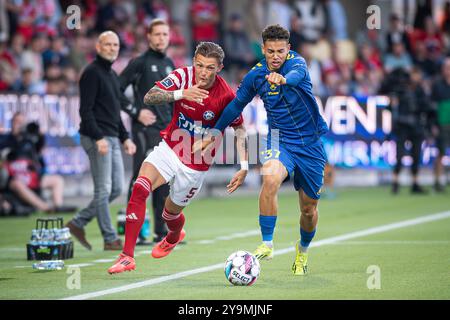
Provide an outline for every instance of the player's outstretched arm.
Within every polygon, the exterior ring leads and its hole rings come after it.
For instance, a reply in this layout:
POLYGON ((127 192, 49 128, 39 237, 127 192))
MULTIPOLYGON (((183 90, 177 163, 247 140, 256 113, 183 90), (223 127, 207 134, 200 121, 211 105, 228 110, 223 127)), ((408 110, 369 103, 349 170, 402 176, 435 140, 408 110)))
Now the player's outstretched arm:
POLYGON ((152 87, 147 93, 144 98, 144 103, 147 105, 157 105, 169 103, 182 99, 185 99, 189 101, 193 101, 198 103, 202 103, 202 100, 207 98, 209 93, 208 91, 198 87, 203 84, 201 82, 187 89, 181 89, 173 91, 169 91, 161 89, 157 86, 152 87))
POLYGON ((228 194, 233 192, 242 185, 245 179, 248 172, 248 145, 246 129, 243 125, 233 127, 235 131, 235 135, 237 140, 237 149, 239 156, 241 166, 241 170, 238 171, 233 177, 227 187, 228 194))

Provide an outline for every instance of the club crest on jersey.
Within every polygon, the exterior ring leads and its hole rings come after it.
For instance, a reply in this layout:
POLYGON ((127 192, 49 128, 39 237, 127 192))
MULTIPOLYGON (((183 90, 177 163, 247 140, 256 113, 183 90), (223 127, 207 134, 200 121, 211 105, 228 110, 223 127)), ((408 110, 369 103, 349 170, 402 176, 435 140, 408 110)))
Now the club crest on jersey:
POLYGON ((167 89, 174 85, 174 83, 172 79, 168 77, 166 78, 160 82, 163 87, 167 89))
POLYGON ((208 133, 208 127, 204 127, 201 125, 201 121, 194 121, 188 118, 182 113, 180 111, 178 119, 178 126, 179 128, 187 130, 191 135, 196 135, 198 134, 203 135, 208 133))
POLYGON ((203 115, 204 120, 208 120, 206 121, 212 120, 215 116, 214 112, 213 112, 209 110, 208 110, 204 112, 203 115))

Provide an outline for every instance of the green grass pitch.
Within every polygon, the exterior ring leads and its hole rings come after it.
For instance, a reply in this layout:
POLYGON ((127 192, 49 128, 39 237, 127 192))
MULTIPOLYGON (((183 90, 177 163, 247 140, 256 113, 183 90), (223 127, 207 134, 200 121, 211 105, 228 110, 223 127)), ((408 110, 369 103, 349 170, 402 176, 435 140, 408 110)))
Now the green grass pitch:
MULTIPOLYGON (((258 220, 258 196, 240 196, 238 191, 234 196, 195 200, 185 211, 186 218, 187 244, 180 246, 166 258, 157 260, 150 257, 151 247, 137 247, 137 271, 111 276, 106 271, 117 253, 102 251, 103 245, 96 221, 92 222, 87 229, 87 237, 94 247, 93 251, 87 251, 75 241, 75 259, 66 260, 66 268, 59 271, 38 271, 31 268, 32 262, 26 260, 25 246, 31 234, 36 218, 45 214, 35 215, 29 218, 8 218, 0 220, 0 299, 61 299, 144 282, 149 285, 99 296, 93 295, 91 299, 165 299, 178 300, 241 299, 290 300, 313 299, 450 299, 450 217, 434 221, 412 225, 370 235, 364 235, 336 243, 312 247, 309 256, 309 274, 305 277, 294 277, 290 270, 294 257, 294 251, 276 255, 272 261, 262 261, 260 279, 251 287, 234 287, 224 278, 223 267, 154 284, 147 281, 191 270, 224 263, 228 255, 239 249, 251 251, 260 243, 258 220), (79 290, 67 285, 73 275, 67 273, 67 265, 86 264, 79 268, 79 290), (371 265, 380 270, 380 289, 369 289, 367 284, 373 274, 366 272, 371 265)), ((333 200, 324 199, 320 201, 318 230, 313 242, 371 228, 412 219, 450 210, 450 196, 444 195, 411 196, 405 189, 399 196, 391 196, 387 188, 349 188, 339 190, 338 197, 333 200)), ((274 238, 275 250, 292 248, 299 235, 299 208, 297 194, 293 192, 279 195, 279 215, 274 238)), ((119 204, 112 207, 114 222, 119 204)), ((71 215, 64 215, 65 222, 71 215)))

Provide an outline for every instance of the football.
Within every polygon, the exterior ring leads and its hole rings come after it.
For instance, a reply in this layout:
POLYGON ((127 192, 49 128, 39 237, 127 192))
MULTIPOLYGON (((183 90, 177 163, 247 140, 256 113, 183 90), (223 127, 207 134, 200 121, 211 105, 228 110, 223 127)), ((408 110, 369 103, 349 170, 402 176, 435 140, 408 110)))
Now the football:
POLYGON ((260 264, 257 258, 256 258, 249 252, 240 250, 231 254, 227 259, 225 265, 224 269, 225 275, 229 282, 234 285, 239 286, 249 286, 255 283, 259 276, 260 272, 260 264))

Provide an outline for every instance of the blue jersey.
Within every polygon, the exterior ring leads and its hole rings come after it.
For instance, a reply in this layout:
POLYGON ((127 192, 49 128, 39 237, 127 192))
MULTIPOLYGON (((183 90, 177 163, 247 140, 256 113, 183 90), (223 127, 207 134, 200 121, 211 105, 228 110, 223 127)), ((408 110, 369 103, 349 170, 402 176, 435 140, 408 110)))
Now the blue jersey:
POLYGON ((286 78, 287 84, 278 86, 269 84, 265 77, 271 73, 267 66, 265 58, 257 64, 243 79, 237 91, 236 96, 238 103, 244 107, 251 101, 256 94, 260 96, 264 103, 267 115, 269 127, 269 139, 272 130, 278 129, 280 142, 292 144, 308 145, 314 142, 322 135, 328 131, 327 125, 323 118, 319 113, 319 109, 312 91, 312 85, 311 81, 304 58, 294 51, 290 51, 285 62, 277 72, 286 78))
POLYGON ((297 53, 290 51, 285 62, 277 72, 285 77, 287 83, 279 86, 269 84, 265 77, 272 72, 268 69, 265 59, 258 63, 243 79, 237 91, 236 96, 227 106, 215 126, 216 129, 222 130, 237 117, 257 93, 263 101, 267 114, 269 129, 268 143, 262 161, 276 160, 280 161, 286 169, 289 177, 294 179, 295 190, 303 189, 308 196, 318 200, 323 182, 323 176, 326 159, 326 154, 319 137, 328 131, 328 127, 319 112, 318 106, 312 92, 312 86, 305 60, 297 53), (277 144, 274 130, 278 130, 278 139, 277 144))

